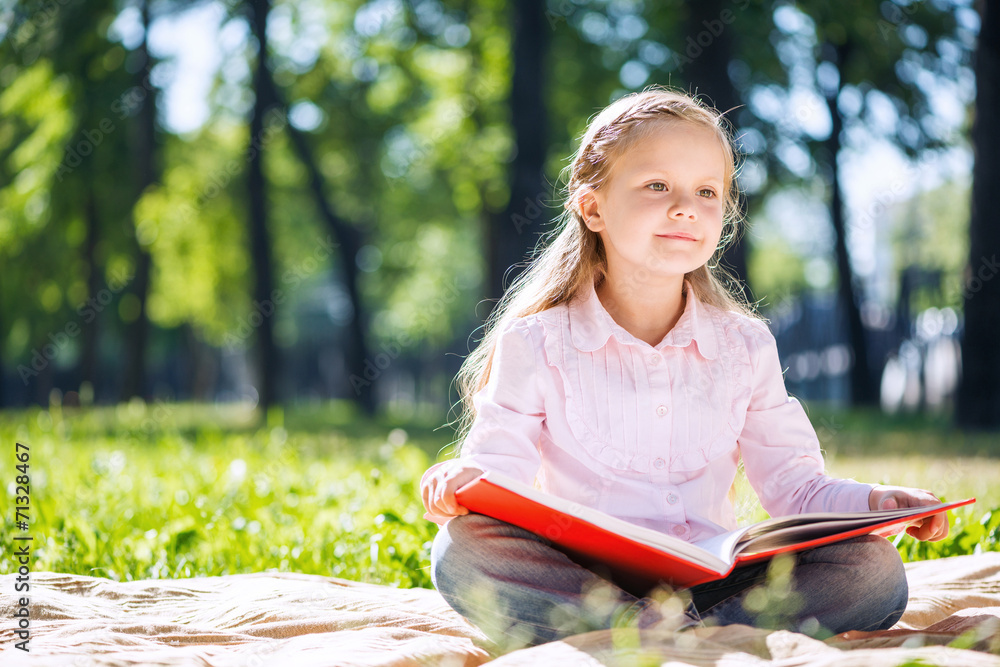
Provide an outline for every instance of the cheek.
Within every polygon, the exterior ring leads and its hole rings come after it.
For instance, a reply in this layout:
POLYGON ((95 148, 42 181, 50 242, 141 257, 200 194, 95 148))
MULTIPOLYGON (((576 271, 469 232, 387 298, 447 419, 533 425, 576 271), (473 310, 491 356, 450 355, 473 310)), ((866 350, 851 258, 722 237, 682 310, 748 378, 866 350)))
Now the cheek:
POLYGON ((711 222, 706 225, 706 237, 714 241, 713 245, 717 245, 721 237, 724 226, 723 217, 721 212, 713 212, 712 216, 709 218, 711 222))

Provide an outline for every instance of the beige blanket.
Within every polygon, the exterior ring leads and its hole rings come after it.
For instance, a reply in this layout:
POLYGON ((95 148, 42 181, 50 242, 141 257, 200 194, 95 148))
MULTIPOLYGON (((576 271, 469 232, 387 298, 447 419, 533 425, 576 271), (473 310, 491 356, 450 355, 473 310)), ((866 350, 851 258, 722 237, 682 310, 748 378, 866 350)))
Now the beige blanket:
POLYGON ((497 667, 513 665, 663 664, 678 665, 873 665, 1000 665, 1000 553, 908 564, 911 596, 906 614, 895 629, 879 633, 850 633, 822 642, 791 632, 772 632, 741 626, 690 629, 677 634, 645 631, 639 636, 599 631, 497 657, 489 655, 490 643, 448 607, 436 592, 422 589, 403 590, 318 576, 270 573, 178 580, 149 580, 121 583, 104 579, 52 573, 33 573, 30 606, 30 655, 16 649, 14 575, 0 576, 0 665, 150 665, 259 666, 268 665, 432 665, 475 666, 492 660, 497 667))

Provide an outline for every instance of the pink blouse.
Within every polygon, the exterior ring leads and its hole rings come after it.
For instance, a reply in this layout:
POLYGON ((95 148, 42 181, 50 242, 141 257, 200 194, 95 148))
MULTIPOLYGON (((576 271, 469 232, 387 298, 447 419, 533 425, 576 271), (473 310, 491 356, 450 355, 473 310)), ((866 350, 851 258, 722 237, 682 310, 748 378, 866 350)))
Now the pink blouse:
MULTIPOLYGON (((867 511, 872 485, 826 476, 818 439, 801 405, 785 391, 775 340, 763 322, 701 303, 688 288, 685 310, 673 329, 655 347, 631 335, 611 318, 591 285, 579 298, 543 312, 508 322, 499 334, 488 384, 473 396, 478 414, 461 448, 460 459, 484 470, 494 470, 558 496, 598 509, 616 517, 696 542, 738 527, 729 494, 741 455, 747 477, 770 516, 817 511, 867 511)), ((425 518, 443 524, 448 518, 427 513, 425 518)))

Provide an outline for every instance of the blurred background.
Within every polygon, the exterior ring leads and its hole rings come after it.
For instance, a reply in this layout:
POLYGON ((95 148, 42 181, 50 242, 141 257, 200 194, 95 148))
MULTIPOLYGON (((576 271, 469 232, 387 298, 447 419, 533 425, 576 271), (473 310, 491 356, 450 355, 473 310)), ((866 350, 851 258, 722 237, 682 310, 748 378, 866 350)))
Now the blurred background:
POLYGON ((644 2, 637 0, 200 0, 0 0, 0 407, 63 406, 189 401, 259 406, 350 404, 361 412, 443 423, 456 397, 452 379, 495 301, 560 211, 560 177, 590 117, 615 98, 655 83, 681 87, 727 113, 744 160, 738 178, 748 225, 724 261, 743 281, 777 337, 790 393, 818 405, 870 407, 892 413, 935 413, 969 428, 1000 428, 999 280, 1000 217, 988 194, 1000 189, 998 130, 975 119, 996 119, 1000 111, 997 3, 957 0, 644 2))

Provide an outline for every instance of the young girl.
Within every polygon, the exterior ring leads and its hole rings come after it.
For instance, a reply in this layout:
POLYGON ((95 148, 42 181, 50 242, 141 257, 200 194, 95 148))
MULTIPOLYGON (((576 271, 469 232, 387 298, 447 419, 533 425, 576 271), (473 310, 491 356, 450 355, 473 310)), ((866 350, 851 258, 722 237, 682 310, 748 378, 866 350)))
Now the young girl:
MULTIPOLYGON (((519 632, 525 644, 547 642, 587 628, 608 627, 625 616, 644 628, 666 619, 647 593, 614 586, 524 529, 467 510, 456 503, 454 491, 485 471, 494 470, 559 496, 692 542, 737 528, 729 493, 741 457, 748 480, 771 516, 820 511, 854 511, 937 503, 928 491, 865 484, 826 476, 818 439, 800 404, 786 393, 774 338, 764 324, 724 286, 716 261, 737 224, 736 159, 723 116, 685 94, 658 87, 618 99, 593 119, 570 167, 564 216, 551 242, 508 291, 490 318, 483 341, 464 363, 459 379, 465 407, 461 457, 432 466, 424 475, 420 486, 428 519, 443 524, 432 547, 432 580, 449 604, 499 641, 519 632), (588 605, 588 594, 603 586, 613 605, 588 605)), ((900 556, 886 538, 865 536, 796 554, 790 584, 797 603, 783 625, 802 631, 878 630, 893 626, 905 609, 908 591, 900 556)), ((743 567, 723 580, 690 588, 689 616, 717 624, 770 624, 774 611, 743 604, 749 591, 766 580, 767 566, 743 567)), ((907 528, 918 539, 942 540, 949 530, 944 513, 907 528)))

